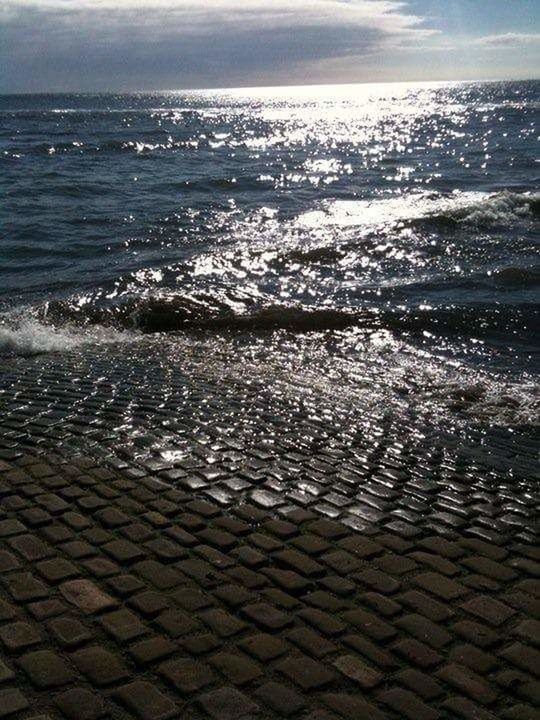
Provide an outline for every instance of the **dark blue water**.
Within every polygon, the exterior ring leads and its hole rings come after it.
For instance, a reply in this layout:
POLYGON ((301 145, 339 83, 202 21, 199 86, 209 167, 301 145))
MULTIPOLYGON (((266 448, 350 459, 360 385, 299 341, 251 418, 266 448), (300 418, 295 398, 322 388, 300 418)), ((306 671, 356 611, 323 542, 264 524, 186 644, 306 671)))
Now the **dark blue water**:
POLYGON ((294 332, 334 329, 352 325, 378 325, 487 364, 533 367, 537 347, 539 208, 538 120, 540 104, 540 81, 472 84, 407 84, 270 90, 212 91, 167 94, 0 96, 0 307, 4 333, 13 349, 13 333, 29 317, 48 327, 109 325, 145 331, 243 330, 268 331, 279 326, 294 332))

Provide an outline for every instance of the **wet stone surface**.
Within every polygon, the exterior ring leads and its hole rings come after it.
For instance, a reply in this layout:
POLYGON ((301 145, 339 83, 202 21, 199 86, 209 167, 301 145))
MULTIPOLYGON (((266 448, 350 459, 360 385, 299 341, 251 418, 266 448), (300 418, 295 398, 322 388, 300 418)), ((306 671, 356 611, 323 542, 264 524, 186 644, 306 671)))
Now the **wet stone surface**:
MULTIPOLYGON (((534 543, 539 472, 536 430, 532 426, 504 428, 451 410, 424 389, 420 394, 414 373, 423 363, 413 356, 405 366, 378 367, 368 358, 345 361, 306 347, 231 347, 223 341, 169 345, 149 341, 129 345, 0 362, 0 449, 30 448, 82 452, 127 468, 131 479, 150 474, 180 490, 230 508, 244 499, 267 513, 304 508, 368 534, 381 526, 408 542, 427 532, 450 538, 462 534, 498 544, 511 537, 534 543), (295 354, 306 354, 311 362, 294 363, 295 354)), ((43 494, 32 511, 36 524, 63 511, 65 502, 43 494)), ((96 508, 108 515, 107 498, 90 498, 81 510, 96 508)), ((168 517, 171 508, 161 501, 147 510, 168 517)), ((122 515, 108 517, 107 529, 122 525, 122 515)), ((24 513, 25 498, 17 502, 24 513)), ((137 501, 146 502, 142 489, 137 501)))
POLYGON ((285 374, 281 365, 233 366, 204 352, 164 360, 149 348, 126 357, 114 350, 30 359, 2 365, 0 387, 0 718, 143 718, 297 718, 301 720, 352 718, 533 718, 538 700, 540 561, 536 535, 538 488, 536 439, 531 428, 490 428, 406 399, 384 402, 385 378, 374 378, 367 397, 350 381, 297 372, 285 374))
POLYGON ((0 717, 31 718, 39 713, 49 718, 194 718, 389 718, 500 718, 533 717, 538 698, 540 562, 538 548, 517 538, 499 543, 456 531, 446 538, 423 527, 415 536, 372 524, 368 534, 312 510, 287 504, 273 512, 243 500, 231 508, 161 482, 155 473, 74 453, 13 451, 4 451, 1 466, 3 548, 10 558, 0 571, 0 717), (27 519, 44 495, 62 509, 35 525, 27 519), (108 512, 104 512, 97 499, 106 499, 108 512), (49 559, 34 560, 37 549, 49 559))

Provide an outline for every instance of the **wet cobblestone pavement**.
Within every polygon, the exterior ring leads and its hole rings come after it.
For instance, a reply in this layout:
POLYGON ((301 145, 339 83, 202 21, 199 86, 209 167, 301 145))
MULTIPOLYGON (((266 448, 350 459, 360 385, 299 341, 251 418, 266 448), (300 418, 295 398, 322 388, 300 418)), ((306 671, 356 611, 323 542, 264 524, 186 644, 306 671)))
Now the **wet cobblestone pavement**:
POLYGON ((201 344, 166 359, 151 343, 147 346, 17 360, 2 363, 0 385, 0 646, 0 717, 81 720, 93 718, 296 718, 300 720, 501 718, 515 720, 538 718, 540 653, 537 436, 531 427, 492 427, 415 399, 405 369, 397 389, 378 373, 362 378, 288 368, 249 356, 236 366, 201 344))

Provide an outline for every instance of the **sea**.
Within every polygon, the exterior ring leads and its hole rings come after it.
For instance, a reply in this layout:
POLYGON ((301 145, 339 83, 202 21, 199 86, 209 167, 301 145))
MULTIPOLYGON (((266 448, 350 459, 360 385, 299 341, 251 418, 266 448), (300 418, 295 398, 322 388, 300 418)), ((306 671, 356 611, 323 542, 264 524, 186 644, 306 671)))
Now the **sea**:
POLYGON ((119 361, 129 365, 129 348, 142 341, 166 352, 180 347, 184 357, 204 340, 208 356, 224 352, 241 367, 243 354, 267 363, 273 352, 304 365, 322 381, 341 368, 337 387, 394 387, 396 398, 413 393, 418 403, 435 398, 453 412, 469 412, 485 423, 533 426, 538 422, 540 181, 539 137, 540 81, 511 82, 412 83, 184 91, 126 94, 0 95, 0 356, 13 367, 31 357, 45 358, 49 368, 71 353, 98 353, 105 345, 117 348, 119 361))

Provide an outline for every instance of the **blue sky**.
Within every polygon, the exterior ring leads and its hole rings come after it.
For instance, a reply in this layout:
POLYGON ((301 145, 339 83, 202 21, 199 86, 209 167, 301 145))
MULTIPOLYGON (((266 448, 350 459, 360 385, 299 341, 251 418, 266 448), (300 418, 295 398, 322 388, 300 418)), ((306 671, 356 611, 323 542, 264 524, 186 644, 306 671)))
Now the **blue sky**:
POLYGON ((205 87, 420 80, 521 78, 540 77, 540 2, 536 0, 0 0, 0 92, 127 90, 155 90, 205 87))

